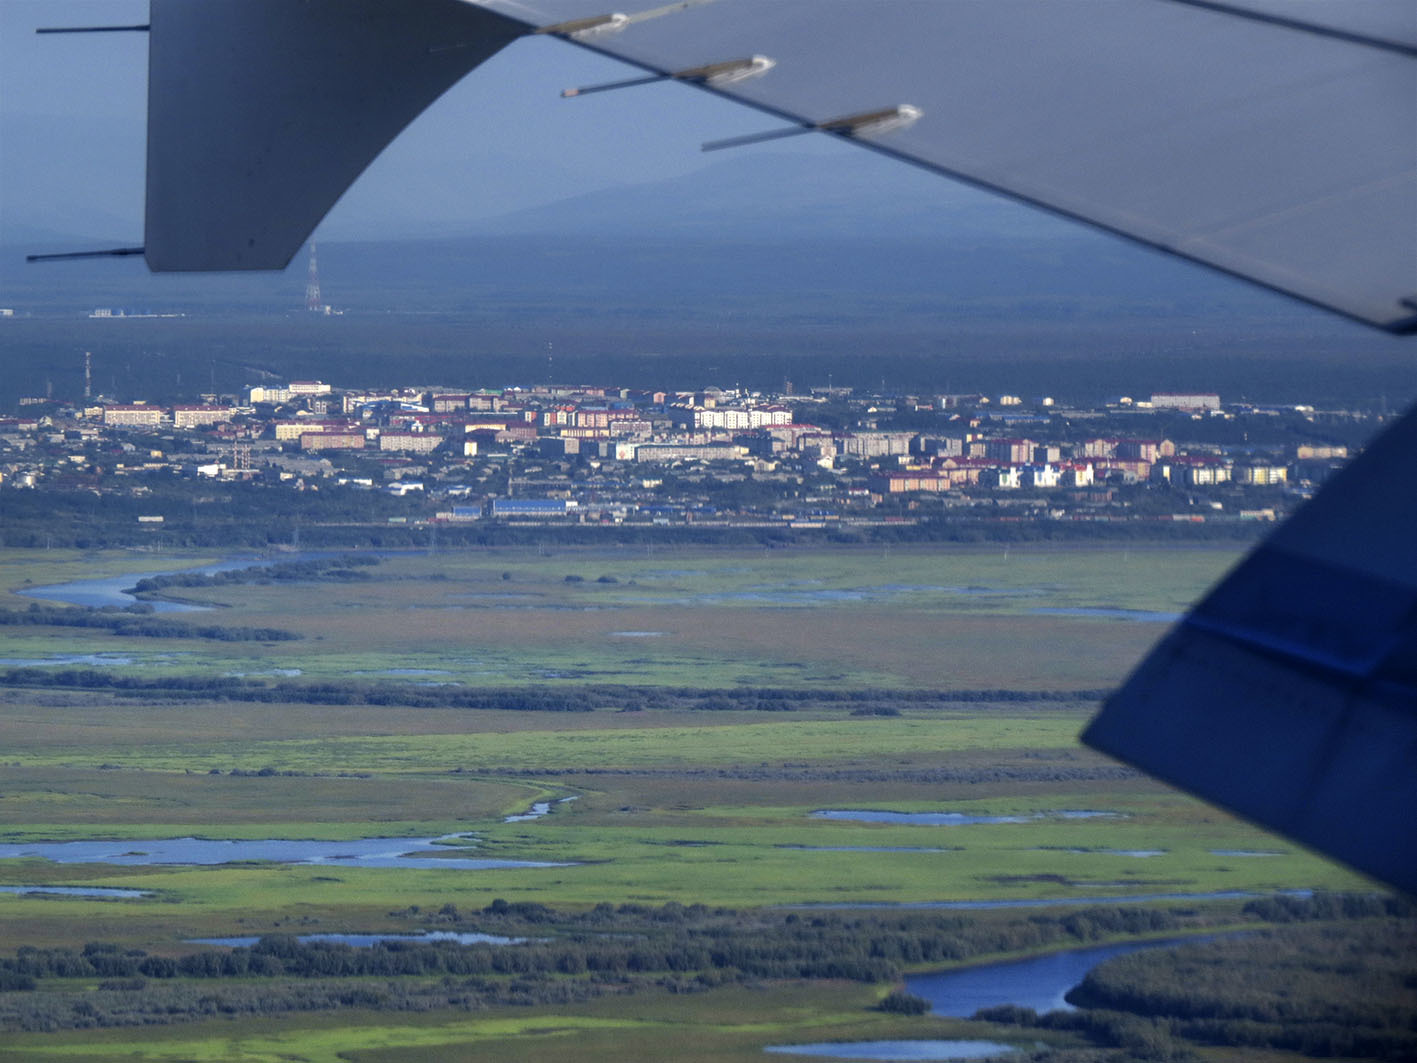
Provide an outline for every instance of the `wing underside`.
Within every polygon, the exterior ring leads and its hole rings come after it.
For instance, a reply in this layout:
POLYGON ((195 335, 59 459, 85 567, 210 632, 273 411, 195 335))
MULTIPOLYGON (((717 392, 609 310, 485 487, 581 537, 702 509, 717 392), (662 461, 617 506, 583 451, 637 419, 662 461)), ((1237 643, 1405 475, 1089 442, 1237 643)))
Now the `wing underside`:
POLYGON ((1417 895, 1417 854, 1409 812, 1417 806, 1417 525, 1417 497, 1410 491, 1412 458, 1417 452, 1416 409, 1387 431, 1252 554, 1173 630, 1106 705, 1084 734, 1086 743, 1417 895))

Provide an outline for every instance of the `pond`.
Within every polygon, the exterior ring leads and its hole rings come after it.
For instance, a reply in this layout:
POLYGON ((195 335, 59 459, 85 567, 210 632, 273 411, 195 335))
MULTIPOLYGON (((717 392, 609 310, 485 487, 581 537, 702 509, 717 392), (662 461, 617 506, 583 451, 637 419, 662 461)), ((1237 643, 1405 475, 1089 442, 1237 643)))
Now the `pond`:
POLYGON ((1039 598, 1047 592, 1040 588, 1004 588, 893 584, 860 587, 830 588, 807 586, 818 581, 804 581, 800 583, 762 584, 738 590, 712 591, 659 597, 643 596, 627 596, 619 600, 626 604, 640 605, 695 606, 742 603, 778 607, 805 606, 848 603, 888 603, 907 596, 927 595, 946 598, 987 599, 1016 599, 1039 598))
POLYGON ((103 863, 121 865, 213 865, 246 862, 269 862, 282 864, 376 868, 402 868, 484 870, 504 868, 545 868, 571 866, 563 863, 481 858, 445 854, 465 853, 469 849, 447 843, 467 836, 451 836, 442 838, 369 838, 346 841, 284 840, 216 840, 189 838, 151 840, 81 841, 0 845, 0 859, 38 858, 60 863, 103 863))
POLYGON ((150 897, 150 892, 132 889, 97 887, 78 887, 43 885, 0 885, 0 893, 8 893, 29 896, 66 896, 126 899, 150 897))
POLYGON ((1120 813, 1102 811, 1078 810, 1065 810, 1019 815, 979 815, 950 812, 907 812, 876 810, 816 810, 811 813, 811 817, 847 821, 929 826, 948 826, 982 824, 1004 824, 1034 822, 1051 819, 1120 818, 1120 813))
POLYGON ((782 844, 775 848, 813 852, 908 852, 935 853, 956 852, 963 850, 956 848, 934 847, 884 846, 815 846, 782 844))
POLYGON ((1182 614, 1170 612, 1117 608, 1081 607, 1037 607, 1028 611, 1034 615, 1061 616, 1125 620, 1148 623, 1175 623, 1181 619, 1182 614))
POLYGON ((1221 891, 1133 894, 1109 896, 1079 896, 999 900, 970 900, 903 902, 829 902, 788 905, 783 907, 801 910, 957 910, 961 911, 1015 909, 1093 905, 1111 905, 1152 902, 1251 899, 1266 896, 1284 896, 1305 897, 1313 895, 1311 890, 1281 890, 1271 894, 1241 890, 1221 890, 1221 891))
MULTIPOLYGON (((447 942, 463 945, 479 944, 508 945, 524 943, 531 939, 506 937, 490 934, 428 931, 419 934, 397 933, 369 934, 331 933, 300 935, 296 938, 300 943, 324 942, 348 945, 352 947, 372 947, 377 944, 387 942, 404 942, 421 944, 447 942)), ((258 935, 188 939, 188 943, 236 947, 252 947, 260 941, 258 935)))
POLYGON ((887 1061, 943 1061, 984 1059, 1018 1051, 1015 1046, 989 1041, 955 1040, 891 1040, 858 1042, 827 1042, 808 1044, 767 1046, 765 1052, 792 1055, 824 1056, 846 1060, 887 1061))
POLYGON ((134 662, 134 658, 128 655, 108 653, 74 654, 55 655, 43 658, 0 658, 0 667, 40 667, 59 666, 120 667, 131 666, 134 662))

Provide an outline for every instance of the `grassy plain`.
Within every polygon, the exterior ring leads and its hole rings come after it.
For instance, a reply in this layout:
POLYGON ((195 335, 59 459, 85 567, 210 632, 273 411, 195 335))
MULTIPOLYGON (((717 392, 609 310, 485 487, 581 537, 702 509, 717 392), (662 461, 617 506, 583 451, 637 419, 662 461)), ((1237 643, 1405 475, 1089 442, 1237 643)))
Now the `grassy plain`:
POLYGON ((227 1019, 166 1028, 109 1031, 100 1046, 88 1035, 18 1035, 0 1049, 0 1058, 92 1062, 140 1059, 168 1063, 258 1063, 297 1059, 311 1063, 402 1063, 414 1060, 478 1059, 536 1063, 552 1058, 567 1063, 591 1063, 608 1059, 660 1063, 668 1059, 690 1063, 762 1063, 764 1044, 900 1038, 998 1038, 998 1029, 984 1024, 921 1016, 905 1018, 870 1010, 882 990, 851 984, 784 984, 765 994, 760 988, 730 987, 688 996, 653 993, 563 1007, 538 1007, 481 1015, 437 1011, 412 1018, 368 1012, 342 1012, 335 1016, 273 1017, 263 1020, 259 1031, 227 1019))
MULTIPOLYGON (((158 953, 182 953, 188 937, 271 932, 411 930, 407 908, 476 910, 498 897, 562 906, 669 901, 736 906, 1113 897, 1293 888, 1364 888, 1358 877, 1080 748, 1075 736, 1093 707, 1086 701, 903 702, 898 716, 852 716, 852 703, 815 702, 794 712, 664 710, 561 712, 122 698, 103 690, 6 687, 0 696, 0 844, 111 838, 257 838, 462 837, 476 855, 572 866, 466 871, 420 857, 394 869, 249 863, 202 867, 55 863, 35 858, 0 859, 0 884, 100 885, 147 890, 141 900, 0 894, 0 941, 10 947, 112 940, 158 953), (1037 817, 1020 822, 941 826, 825 820, 810 813, 831 807, 1037 817), (506 823, 507 815, 555 797, 576 797, 536 820, 506 823), (1113 813, 1101 818, 1060 818, 1076 809, 1113 813)), ((302 640, 271 644, 120 638, 94 629, 0 628, 0 659, 103 653, 131 663, 88 665, 134 675, 296 672, 301 682, 327 679, 573 688, 589 680, 645 687, 921 690, 1084 690, 1110 687, 1164 630, 1164 623, 1071 611, 1179 612, 1236 558, 1225 548, 987 549, 490 551, 386 558, 367 582, 225 586, 182 591, 214 606, 196 621, 293 629, 302 640)), ((566 1059, 750 1059, 770 1042, 958 1030, 944 1021, 891 1019, 863 1010, 872 989, 814 986, 597 1002, 573 1008, 403 1019, 368 1014, 278 1019, 262 1036, 227 1023, 13 1039, 0 1058, 278 1059, 546 1058, 538 1044, 566 1059)), ((0 553, 0 587, 60 581, 86 569, 112 575, 133 558, 31 555, 0 553)), ((140 558, 128 571, 172 568, 171 559, 140 558)))
MULTIPOLYGON (((386 678, 399 669, 430 682, 735 686, 1005 687, 1026 689, 1106 686, 1124 674, 1161 632, 1162 623, 1037 612, 1041 609, 1181 611, 1235 560, 1234 548, 1138 548, 1015 547, 704 550, 700 549, 498 550, 390 557, 363 583, 236 585, 175 592, 217 606, 201 622, 288 628, 307 635, 303 641, 253 647, 227 642, 203 647, 97 635, 86 638, 39 629, 5 632, 0 657, 30 660, 47 654, 104 652, 129 655, 134 672, 159 674, 299 672, 303 678, 386 678)), ((36 586, 82 570, 82 556, 0 551, 0 586, 14 588, 32 577, 36 586)), ((95 557, 107 575, 129 555, 95 557)), ((150 570, 174 565, 137 554, 150 570)))

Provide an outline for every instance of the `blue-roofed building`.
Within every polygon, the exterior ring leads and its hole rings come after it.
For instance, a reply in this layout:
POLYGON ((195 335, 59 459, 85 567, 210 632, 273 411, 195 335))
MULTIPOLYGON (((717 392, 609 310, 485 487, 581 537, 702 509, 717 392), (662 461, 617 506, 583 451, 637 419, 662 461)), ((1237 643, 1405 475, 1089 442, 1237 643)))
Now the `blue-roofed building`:
POLYGON ((574 515, 578 507, 576 500, 543 498, 497 498, 490 501, 487 516, 509 518, 563 517, 574 515))

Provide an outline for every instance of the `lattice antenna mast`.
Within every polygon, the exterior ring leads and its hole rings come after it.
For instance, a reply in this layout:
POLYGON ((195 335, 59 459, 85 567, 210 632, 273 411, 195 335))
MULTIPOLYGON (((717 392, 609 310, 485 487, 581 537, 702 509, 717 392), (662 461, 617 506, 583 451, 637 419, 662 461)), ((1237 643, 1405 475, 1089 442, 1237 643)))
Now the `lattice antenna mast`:
POLYGON ((308 268, 305 309, 312 312, 324 312, 324 306, 322 298, 317 264, 316 245, 312 242, 310 248, 310 256, 308 268))

